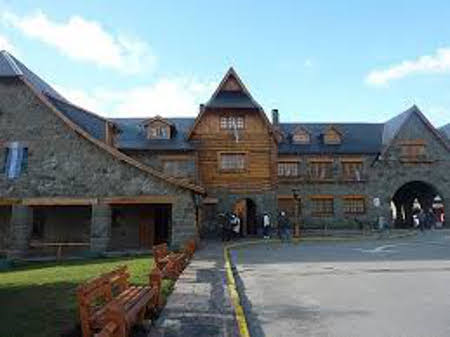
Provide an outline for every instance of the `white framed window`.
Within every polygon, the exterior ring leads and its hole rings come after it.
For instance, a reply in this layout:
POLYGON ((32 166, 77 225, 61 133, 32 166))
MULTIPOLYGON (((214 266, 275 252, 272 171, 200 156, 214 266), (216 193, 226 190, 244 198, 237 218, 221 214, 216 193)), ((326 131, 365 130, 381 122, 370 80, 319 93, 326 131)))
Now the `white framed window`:
POLYGON ((242 116, 221 116, 220 119, 220 128, 226 130, 240 129, 244 129, 245 125, 244 117, 242 116))
POLYGON ((246 153, 222 153, 220 154, 219 163, 219 167, 221 171, 241 171, 245 170, 246 166, 246 153))
POLYGON ((28 165, 28 148, 18 142, 11 142, 5 149, 5 155, 4 160, 3 171, 8 179, 14 179, 19 177, 22 172, 26 172, 28 165))

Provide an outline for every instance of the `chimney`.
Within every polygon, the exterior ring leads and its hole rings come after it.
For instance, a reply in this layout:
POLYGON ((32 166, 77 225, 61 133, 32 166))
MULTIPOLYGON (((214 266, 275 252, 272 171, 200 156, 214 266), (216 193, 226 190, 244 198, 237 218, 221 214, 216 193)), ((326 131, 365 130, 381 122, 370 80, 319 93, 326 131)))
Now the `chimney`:
POLYGON ((200 104, 199 109, 200 112, 203 112, 204 108, 205 110, 205 105, 204 104, 200 104))
POLYGON ((278 126, 279 122, 279 114, 278 109, 272 109, 272 123, 274 126, 278 126))

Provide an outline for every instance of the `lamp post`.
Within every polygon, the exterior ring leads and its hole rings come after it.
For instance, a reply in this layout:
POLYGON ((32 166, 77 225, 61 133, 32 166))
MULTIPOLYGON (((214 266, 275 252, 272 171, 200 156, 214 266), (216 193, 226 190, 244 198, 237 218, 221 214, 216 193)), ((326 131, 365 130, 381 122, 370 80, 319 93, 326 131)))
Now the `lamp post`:
POLYGON ((295 201, 295 207, 294 211, 295 215, 294 214, 295 219, 294 228, 294 237, 299 238, 300 236, 300 232, 299 215, 299 194, 297 189, 292 189, 293 197, 295 201))

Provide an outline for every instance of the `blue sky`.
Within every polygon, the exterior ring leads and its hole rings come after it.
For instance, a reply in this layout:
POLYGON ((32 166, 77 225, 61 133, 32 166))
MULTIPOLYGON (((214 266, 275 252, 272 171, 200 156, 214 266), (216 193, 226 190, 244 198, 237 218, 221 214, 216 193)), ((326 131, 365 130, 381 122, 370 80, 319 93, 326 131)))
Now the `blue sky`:
POLYGON ((0 0, 0 48, 7 48, 34 71, 75 102, 105 116, 152 116, 156 114, 175 116, 195 116, 199 104, 207 100, 229 66, 233 65, 255 98, 268 112, 273 108, 279 108, 282 121, 356 121, 379 122, 386 120, 416 103, 437 127, 450 121, 450 3, 446 1, 153 1, 24 1, 0 0))

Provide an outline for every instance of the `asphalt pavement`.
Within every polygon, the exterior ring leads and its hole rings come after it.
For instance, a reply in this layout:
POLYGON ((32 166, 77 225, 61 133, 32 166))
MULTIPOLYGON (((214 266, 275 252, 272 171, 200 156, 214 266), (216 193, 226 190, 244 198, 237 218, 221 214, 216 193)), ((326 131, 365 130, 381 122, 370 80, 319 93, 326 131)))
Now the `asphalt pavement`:
POLYGON ((238 271, 238 282, 252 337, 289 337, 293 336, 312 337, 450 337, 450 232, 441 230, 407 238, 392 240, 374 240, 339 242, 321 242, 290 244, 269 243, 250 246, 232 251, 232 257, 238 271))

